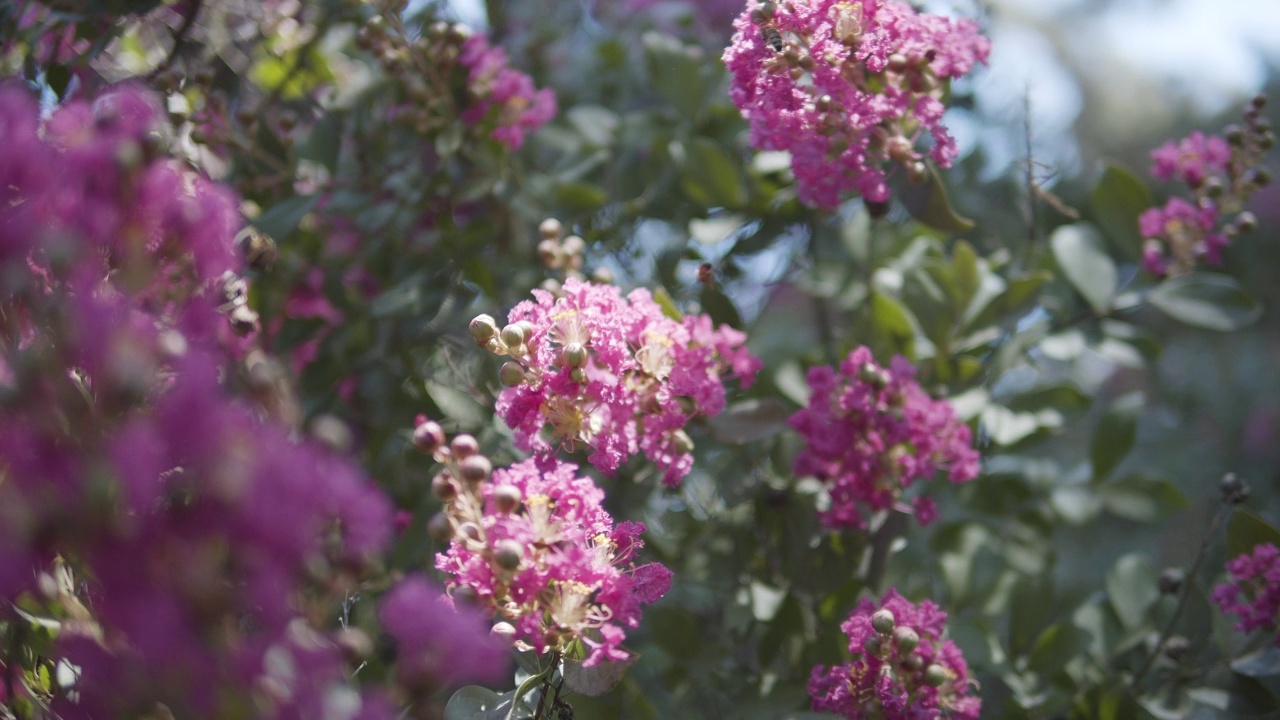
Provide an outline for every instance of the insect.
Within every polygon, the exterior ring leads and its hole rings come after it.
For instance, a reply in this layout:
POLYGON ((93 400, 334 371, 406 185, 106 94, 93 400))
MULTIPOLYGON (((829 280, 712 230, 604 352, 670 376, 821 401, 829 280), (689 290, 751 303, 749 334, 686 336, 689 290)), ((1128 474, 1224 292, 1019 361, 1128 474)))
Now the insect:
POLYGON ((697 274, 697 279, 699 283, 708 286, 712 285, 715 281, 715 269, 711 262, 704 262, 698 267, 697 274))
POLYGON ((762 3, 752 12, 751 17, 753 23, 760 27, 763 39, 777 52, 782 52, 783 48, 782 36, 774 23, 775 7, 773 2, 767 1, 762 3))

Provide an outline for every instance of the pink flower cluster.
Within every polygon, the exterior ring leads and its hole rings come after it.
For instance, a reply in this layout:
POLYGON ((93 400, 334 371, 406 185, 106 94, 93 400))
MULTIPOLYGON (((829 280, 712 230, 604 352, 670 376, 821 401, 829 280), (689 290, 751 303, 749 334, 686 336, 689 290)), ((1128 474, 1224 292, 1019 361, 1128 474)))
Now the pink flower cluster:
MULTIPOLYGON (((1274 631, 1280 626, 1280 550, 1273 543, 1255 545, 1251 553, 1245 553, 1230 561, 1226 566, 1232 581, 1218 585, 1212 593, 1212 598, 1222 611, 1240 617, 1235 629, 1246 633, 1258 629, 1274 631)), ((1276 635, 1276 645, 1280 647, 1280 635, 1276 635)))
POLYGON ((872 202, 886 202, 889 196, 885 166, 891 162, 903 165, 913 177, 923 177, 925 155, 941 166, 950 166, 958 151, 942 122, 947 81, 964 75, 989 56, 990 42, 979 34, 977 23, 918 13, 899 0, 789 0, 777 3, 751 0, 735 23, 736 33, 723 58, 731 74, 731 97, 751 126, 751 144, 758 149, 790 151, 799 199, 814 207, 832 208, 851 191, 872 202), (924 135, 932 136, 932 148, 919 150, 924 135))
POLYGON ((807 687, 814 712, 830 712, 849 719, 918 720, 929 718, 975 720, 980 716, 981 700, 968 694, 971 683, 967 664, 959 648, 951 641, 942 639, 947 614, 927 599, 916 606, 890 588, 878 605, 869 599, 863 599, 841 628, 849 639, 848 649, 854 659, 835 668, 814 667, 807 687))
POLYGON ((468 70, 468 92, 472 104, 462 113, 462 119, 469 124, 476 125, 493 117, 496 124, 491 134, 493 139, 514 150, 522 146, 527 132, 535 130, 550 120, 557 112, 556 97, 550 88, 536 89, 530 77, 508 66, 505 52, 500 48, 492 47, 484 35, 472 35, 463 42, 459 61, 468 70))
POLYGON ((440 683, 455 683, 467 680, 501 682, 509 664, 507 643, 491 633, 485 614, 472 607, 455 607, 439 586, 423 577, 414 575, 403 580, 382 598, 378 612, 380 623, 396 644, 397 679, 400 686, 415 691, 433 690, 440 683))
MULTIPOLYGON (((868 348, 860 347, 852 352, 837 370, 823 366, 810 368, 807 378, 811 393, 808 406, 790 417, 789 424, 803 436, 806 446, 796 460, 794 470, 799 475, 816 477, 827 484, 831 505, 819 514, 824 524, 833 528, 866 528, 868 513, 891 508, 909 510, 901 502, 904 492, 915 482, 932 480, 939 471, 945 471, 953 484, 968 481, 979 475, 979 456, 971 445, 971 433, 947 401, 931 399, 914 380, 915 370, 905 358, 896 356, 887 370, 876 365, 868 348)), ((932 499, 918 495, 910 504, 921 524, 929 524, 938 514, 932 499)))
POLYGON ((501 619, 494 632, 506 634, 541 653, 549 651, 585 651, 585 666, 629 657, 620 646, 627 628, 638 627, 641 605, 654 602, 668 591, 673 573, 659 563, 634 566, 635 553, 642 545, 643 524, 628 521, 616 525, 601 505, 604 493, 589 479, 578 476, 576 467, 543 454, 494 472, 489 479, 473 469, 475 454, 459 458, 455 439, 450 468, 433 482, 434 492, 448 503, 437 528, 447 521, 448 550, 437 555, 436 568, 452 577, 448 585, 455 600, 465 596, 501 619))
POLYGON ((692 442, 683 429, 694 415, 717 415, 726 405, 722 377, 731 374, 749 387, 762 364, 744 348, 745 335, 725 325, 716 328, 706 315, 686 316, 681 322, 667 317, 646 289, 635 289, 624 298, 616 287, 569 278, 558 295, 535 288, 534 300, 520 303, 509 312, 510 324, 499 332, 489 316, 481 316, 471 323, 476 341, 491 351, 512 358, 502 369, 502 381, 509 386, 498 398, 497 413, 514 430, 521 449, 545 451, 560 445, 571 451, 580 444, 592 448, 589 460, 600 471, 614 473, 624 460, 640 451, 665 472, 664 483, 677 486, 692 467, 692 442))
POLYGON ((0 600, 62 621, 54 648, 44 655, 79 669, 72 691, 57 694, 53 711, 64 719, 154 715, 159 704, 178 717, 211 718, 245 714, 274 718, 375 718, 382 704, 359 699, 337 640, 307 620, 330 613, 328 592, 368 569, 390 540, 390 504, 355 464, 320 445, 295 442, 292 430, 227 397, 221 381, 237 367, 220 335, 243 305, 243 287, 226 278, 241 265, 233 240, 240 221, 235 194, 164 159, 156 99, 136 87, 113 88, 91 102, 67 104, 41 123, 37 102, 22 87, 0 86, 0 275, 0 600))
POLYGON ((1181 181, 1191 193, 1191 201, 1174 196, 1163 207, 1147 209, 1139 218, 1139 228, 1144 238, 1143 267, 1156 276, 1178 275, 1190 272, 1200 260, 1213 265, 1222 265, 1222 252, 1230 243, 1230 238, 1253 227, 1256 221, 1251 214, 1242 210, 1252 192, 1269 182, 1269 174, 1260 166, 1264 154, 1274 142, 1274 135, 1259 114, 1266 100, 1259 95, 1244 111, 1244 125, 1227 128, 1225 137, 1207 136, 1197 131, 1179 141, 1170 141, 1152 152, 1151 175, 1163 181, 1181 181), (1224 217, 1235 214, 1234 219, 1223 223, 1224 217))

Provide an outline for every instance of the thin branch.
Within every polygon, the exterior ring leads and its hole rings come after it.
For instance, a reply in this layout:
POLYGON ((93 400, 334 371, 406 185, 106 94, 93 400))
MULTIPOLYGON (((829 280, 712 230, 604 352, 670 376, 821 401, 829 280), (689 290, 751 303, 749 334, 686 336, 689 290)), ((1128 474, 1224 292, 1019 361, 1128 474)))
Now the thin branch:
POLYGON ((1190 593, 1190 589, 1211 543, 1226 519, 1231 513, 1233 506, 1230 502, 1223 502, 1216 512, 1194 560, 1186 574, 1174 612, 1161 632, 1155 645, 1130 682, 1130 687, 1136 691, 1138 685, 1153 665, 1155 659, 1172 633, 1186 606, 1190 593))
POLYGON ((202 8, 203 0, 192 0, 191 7, 173 36, 173 44, 170 51, 164 60, 148 74, 148 78, 154 78, 169 68, 176 60, 188 34, 194 25, 196 19, 202 8))
MULTIPOLYGON (((814 294, 812 297, 819 335, 825 358, 828 363, 833 364, 837 363, 837 357, 834 334, 831 325, 831 312, 825 299, 814 294)), ((821 222, 816 213, 811 215, 807 223, 808 235, 807 253, 809 257, 811 266, 815 271, 819 264, 817 239, 821 222)))

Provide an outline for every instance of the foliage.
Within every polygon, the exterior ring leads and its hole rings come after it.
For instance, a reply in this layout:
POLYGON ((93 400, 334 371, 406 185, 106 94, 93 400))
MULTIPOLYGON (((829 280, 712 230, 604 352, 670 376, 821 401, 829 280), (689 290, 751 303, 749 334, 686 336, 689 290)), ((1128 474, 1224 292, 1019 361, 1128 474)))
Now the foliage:
POLYGON ((1257 241, 1280 222, 1266 164, 1274 139, 1261 96, 1223 134, 1150 139, 1153 179, 1180 183, 1175 197, 1114 161, 1045 189, 1030 172, 981 181, 983 157, 951 139, 945 107, 963 109, 989 49, 981 21, 943 19, 897 2, 619 2, 587 15, 578 3, 483 3, 488 27, 467 28, 449 2, 197 0, 91 3, 64 0, 0 6, 0 636, 0 718, 492 718, 843 717, 1183 718, 1253 716, 1278 707, 1275 448, 1274 250, 1257 241))

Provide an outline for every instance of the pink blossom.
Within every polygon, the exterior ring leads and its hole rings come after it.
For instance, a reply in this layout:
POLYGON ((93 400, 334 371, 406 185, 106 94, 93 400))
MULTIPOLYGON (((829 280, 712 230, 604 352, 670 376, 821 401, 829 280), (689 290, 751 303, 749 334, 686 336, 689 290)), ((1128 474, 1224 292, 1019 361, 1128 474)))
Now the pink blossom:
POLYGON ((832 208, 852 191, 869 201, 884 202, 889 196, 885 166, 894 161, 919 174, 926 155, 941 166, 950 166, 958 151, 942 123, 946 82, 964 75, 989 55, 990 43, 979 34, 977 23, 915 12, 908 4, 892 0, 850 3, 839 0, 805 0, 774 4, 751 0, 734 24, 737 31, 723 58, 731 74, 731 97, 751 126, 751 144, 758 149, 790 151, 799 199, 812 206, 832 208), (933 139, 931 149, 917 149, 926 133, 933 139))
POLYGON ((572 450, 581 444, 591 448, 590 463, 604 472, 614 472, 625 459, 641 451, 664 472, 664 483, 676 486, 692 467, 692 444, 683 429, 694 415, 717 415, 725 406, 724 376, 733 376, 749 387, 762 364, 744 348, 745 335, 727 326, 715 327, 707 316, 686 316, 681 322, 667 317, 646 289, 636 289, 624 298, 616 288, 569 278, 558 296, 543 290, 533 290, 535 300, 519 303, 509 314, 510 324, 528 323, 528 337, 516 347, 507 347, 498 333, 486 338, 487 348, 512 358, 524 380, 503 391, 497 402, 498 415, 516 432, 517 443, 522 449, 544 451, 559 446, 572 450))
POLYGON ((627 657, 620 647, 626 628, 638 627, 641 605, 656 601, 670 588, 671 572, 655 563, 634 567, 632 559, 641 542, 642 524, 630 522, 616 526, 601 506, 604 494, 591 480, 578 475, 576 466, 542 455, 494 472, 489 480, 476 485, 463 481, 461 473, 451 471, 443 482, 455 484, 445 512, 453 535, 447 550, 437 555, 436 568, 450 576, 450 593, 466 588, 482 607, 516 628, 516 637, 541 653, 560 649, 579 638, 591 648, 584 665, 627 657))
POLYGON ((816 477, 826 483, 832 505, 819 514, 824 524, 833 528, 866 527, 868 513, 893 508, 913 511, 923 525, 938 517, 936 507, 929 498, 917 495, 910 506, 902 504, 904 493, 914 484, 931 480, 941 471, 955 484, 975 479, 979 471, 978 453, 972 448, 970 429, 957 418, 949 402, 931 399, 914 380, 915 369, 902 357, 895 357, 888 370, 875 364, 868 348, 859 347, 836 370, 828 367, 812 367, 807 375, 811 394, 809 404, 790 418, 789 424, 801 434, 807 444, 794 463, 796 474, 816 477))
POLYGON ((974 720, 980 716, 981 700, 968 694, 973 682, 962 654, 952 641, 942 639, 946 614, 927 599, 915 606, 891 588, 879 603, 864 598, 841 628, 848 638, 848 650, 853 659, 837 667, 813 667, 808 688, 814 712, 832 712, 849 719, 920 720, 927 718, 974 720))
POLYGON ((468 92, 475 102, 463 112, 462 119, 472 126, 492 119, 496 124, 490 136, 514 151, 523 145, 525 133, 535 130, 553 118, 557 111, 556 97, 550 88, 536 89, 530 76, 509 67, 505 52, 500 48, 492 47, 484 35, 471 35, 463 44, 459 62, 468 70, 468 92))
POLYGON ((378 615, 383 627, 397 645, 397 675, 402 685, 412 688, 438 683, 479 682, 500 682, 508 667, 507 649, 504 643, 493 636, 483 614, 474 608, 453 605, 437 585, 420 576, 410 576, 392 588, 380 602, 378 615))
POLYGON ((1197 188, 1209 177, 1224 174, 1232 157, 1231 149, 1225 139, 1217 136, 1205 136, 1200 130, 1179 141, 1170 141, 1150 153, 1154 163, 1150 170, 1152 176, 1167 181, 1178 178, 1192 188, 1197 188))
MULTIPOLYGON (((1280 624, 1280 550, 1273 543, 1255 545, 1251 553, 1245 553, 1226 563, 1230 581, 1217 585, 1211 597, 1224 613, 1236 615, 1239 619, 1235 629, 1247 633, 1259 629, 1274 632, 1280 624)), ((1275 644, 1280 648, 1280 635, 1276 636, 1275 644)))

